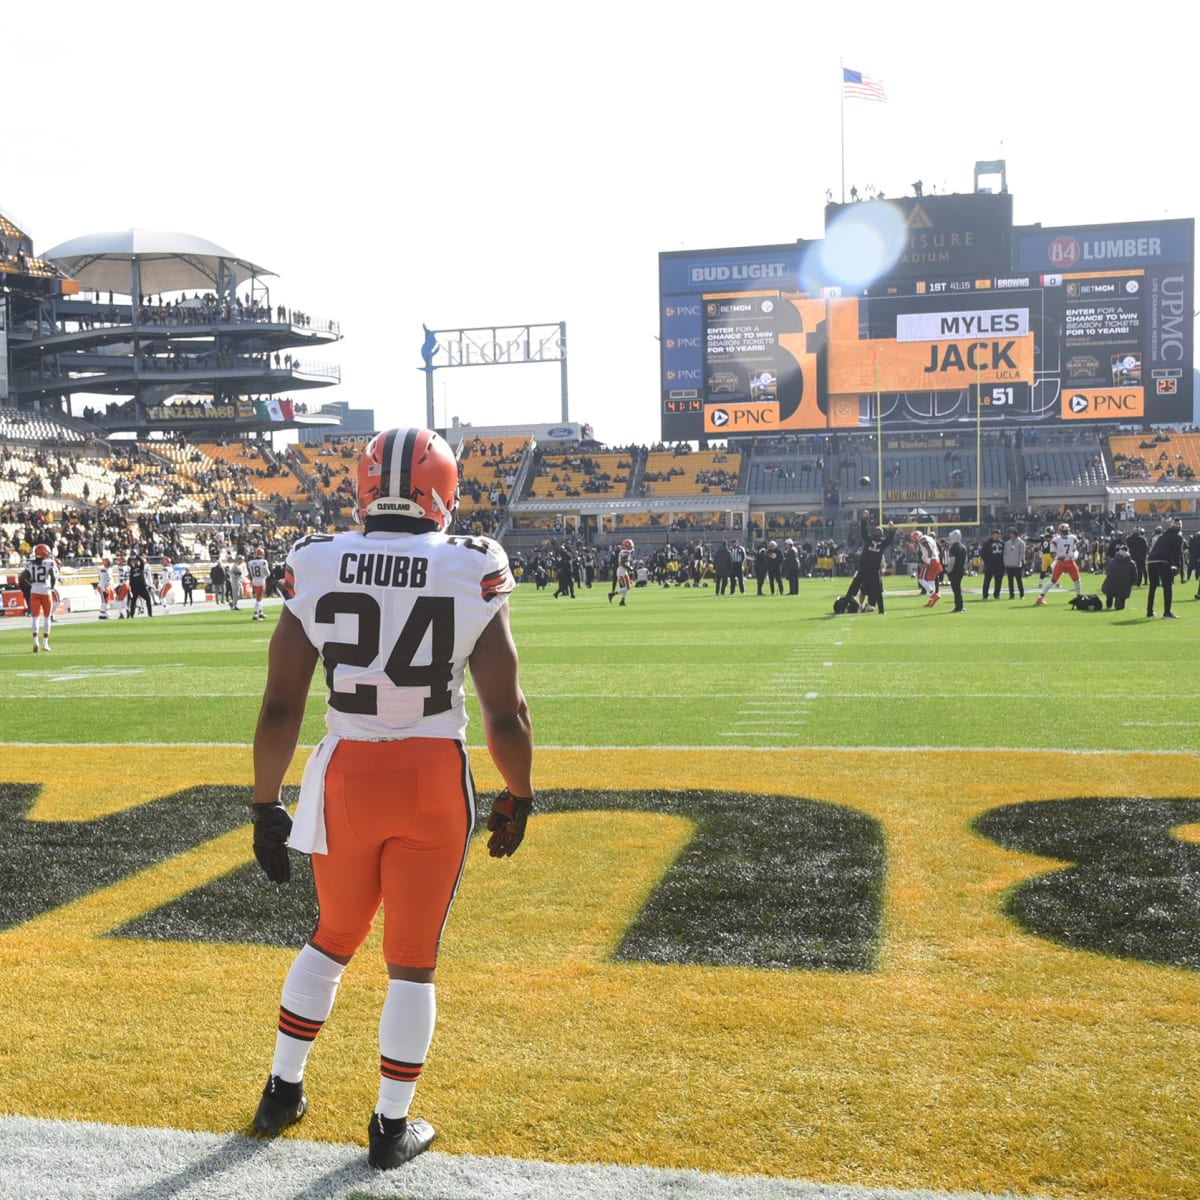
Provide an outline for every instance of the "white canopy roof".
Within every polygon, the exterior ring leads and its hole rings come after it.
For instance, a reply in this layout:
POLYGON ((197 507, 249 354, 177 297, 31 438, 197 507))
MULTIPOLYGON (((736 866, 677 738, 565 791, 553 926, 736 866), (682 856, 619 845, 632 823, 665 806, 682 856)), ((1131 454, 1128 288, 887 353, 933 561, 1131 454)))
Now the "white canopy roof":
POLYGON ((194 289, 207 291, 216 288, 222 262, 235 279, 235 287, 251 277, 275 274, 207 240, 184 233, 130 229, 123 231, 86 235, 60 244, 41 255, 84 286, 99 291, 110 291, 125 296, 132 295, 133 266, 136 261, 138 272, 138 288, 142 294, 160 294, 194 289))

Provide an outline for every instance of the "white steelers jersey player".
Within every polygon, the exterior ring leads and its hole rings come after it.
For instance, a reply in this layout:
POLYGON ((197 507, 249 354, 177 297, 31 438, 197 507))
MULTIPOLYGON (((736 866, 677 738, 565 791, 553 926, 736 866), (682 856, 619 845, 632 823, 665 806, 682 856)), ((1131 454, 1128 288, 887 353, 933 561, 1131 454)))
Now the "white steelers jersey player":
POLYGON ((1076 535, 1072 533, 1067 523, 1062 523, 1057 527, 1057 531, 1049 543, 1052 560, 1051 574, 1038 591, 1036 605, 1044 605, 1046 593, 1056 584, 1064 573, 1073 580, 1076 597, 1082 595, 1082 587, 1078 562, 1078 543, 1076 535))
POLYGON ((253 548, 246 562, 247 573, 253 599, 253 620, 265 620, 263 602, 270 573, 270 566, 264 547, 258 545, 253 548))

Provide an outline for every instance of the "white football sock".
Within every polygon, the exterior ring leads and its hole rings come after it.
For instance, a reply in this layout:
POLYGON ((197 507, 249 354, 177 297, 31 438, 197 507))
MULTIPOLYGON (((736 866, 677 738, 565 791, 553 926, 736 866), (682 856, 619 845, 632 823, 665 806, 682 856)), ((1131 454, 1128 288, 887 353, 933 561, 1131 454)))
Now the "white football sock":
POLYGON ((301 950, 289 971, 282 990, 279 1022, 271 1073, 288 1082, 299 1082, 303 1077, 306 1060, 315 1039, 332 1009, 344 965, 306 944, 301 950))
POLYGON ((381 1078, 376 1111, 386 1118, 398 1118, 407 1116, 432 1038, 436 1019, 435 984, 391 979, 381 1014, 379 1032, 381 1078))

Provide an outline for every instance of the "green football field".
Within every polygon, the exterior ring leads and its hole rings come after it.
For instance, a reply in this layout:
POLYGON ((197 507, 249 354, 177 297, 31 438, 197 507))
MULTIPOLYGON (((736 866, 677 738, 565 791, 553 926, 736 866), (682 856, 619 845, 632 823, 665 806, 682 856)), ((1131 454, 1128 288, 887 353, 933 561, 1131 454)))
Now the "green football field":
MULTIPOLYGON (((601 583, 569 600, 522 585, 511 608, 536 733, 539 806, 518 856, 495 863, 476 844, 445 938, 439 977, 439 1026, 413 1111, 433 1120, 446 1161, 641 1167, 904 1193, 1146 1200, 1200 1195, 1193 1117, 1200 1104, 1200 804, 1195 785, 1200 606, 1191 583, 1176 587, 1177 621, 1146 620, 1143 591, 1124 612, 1075 613, 1065 594, 984 602, 968 579, 966 612, 926 606, 909 579, 888 579, 887 614, 833 615, 834 581, 802 580, 799 596, 716 596, 711 588, 636 589, 623 609, 601 583)), ((305 860, 286 890, 268 884, 253 864, 245 818, 253 731, 277 606, 263 623, 224 609, 128 621, 70 620, 55 628, 53 654, 31 654, 24 620, 0 625, 1 755, 0 944, 8 1020, 0 1037, 0 1115, 225 1136, 245 1134, 269 1062, 281 979, 315 912, 305 860)), ((312 1111, 283 1141, 360 1149, 374 1096, 382 973, 376 934, 348 972, 307 1074, 312 1111)), ((323 730, 318 674, 290 785, 323 730)), ((499 786, 474 721, 469 734, 480 792, 499 786)))

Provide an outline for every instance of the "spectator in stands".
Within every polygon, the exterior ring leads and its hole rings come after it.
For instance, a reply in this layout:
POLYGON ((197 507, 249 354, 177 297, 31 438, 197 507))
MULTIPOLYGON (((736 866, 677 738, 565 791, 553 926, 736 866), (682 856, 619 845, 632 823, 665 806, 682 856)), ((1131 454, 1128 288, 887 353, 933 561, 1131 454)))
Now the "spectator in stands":
POLYGON ((983 571, 982 599, 986 601, 991 593, 993 599, 1000 599, 1001 585, 1004 575, 1005 546, 1000 529, 993 529, 989 539, 980 546, 980 555, 983 571))
POLYGON ((1004 543, 1003 565, 1008 584, 1008 596, 1011 600, 1017 593, 1022 600, 1025 596, 1023 581, 1027 547, 1016 528, 1010 528, 1008 538, 1004 543))

